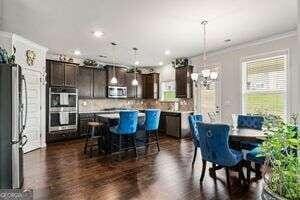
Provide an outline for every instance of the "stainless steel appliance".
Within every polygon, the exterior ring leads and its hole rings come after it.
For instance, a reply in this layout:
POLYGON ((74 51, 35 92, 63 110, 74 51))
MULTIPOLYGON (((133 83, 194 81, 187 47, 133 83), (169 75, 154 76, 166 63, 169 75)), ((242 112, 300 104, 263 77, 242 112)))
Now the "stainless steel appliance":
POLYGON ((66 130, 77 129, 78 117, 77 113, 78 109, 78 89, 72 88, 51 87, 50 89, 49 87, 49 132, 66 130))
POLYGON ((111 98, 127 98, 127 87, 112 86, 108 86, 108 97, 111 98))
POLYGON ((21 67, 17 65, 12 65, 0 64, 0 188, 2 189, 21 188, 23 184, 23 147, 27 141, 27 137, 23 133, 26 126, 27 118, 27 90, 26 81, 21 72, 21 67), (25 94, 21 94, 23 90, 25 94))

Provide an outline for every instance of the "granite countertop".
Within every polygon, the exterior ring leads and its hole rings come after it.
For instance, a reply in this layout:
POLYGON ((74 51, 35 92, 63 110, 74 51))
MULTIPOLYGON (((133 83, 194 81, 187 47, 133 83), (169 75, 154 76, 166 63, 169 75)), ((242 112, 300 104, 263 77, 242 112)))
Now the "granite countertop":
MULTIPOLYGON (((121 110, 100 110, 96 111, 79 111, 79 114, 83 114, 96 113, 105 113, 103 114, 108 113, 106 114, 113 113, 117 113, 121 111, 123 110, 121 110)), ((192 113, 195 111, 179 111, 165 110, 161 110, 162 112, 177 113, 192 113)), ((139 110, 145 110, 143 109, 136 109, 139 110)))

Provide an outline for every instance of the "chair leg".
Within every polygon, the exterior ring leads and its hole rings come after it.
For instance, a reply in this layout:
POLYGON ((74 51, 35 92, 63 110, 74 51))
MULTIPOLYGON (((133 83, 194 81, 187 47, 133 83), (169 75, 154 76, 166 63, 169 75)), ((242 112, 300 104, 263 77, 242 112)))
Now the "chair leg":
POLYGON ((205 175, 206 167, 206 162, 207 164, 206 160, 202 160, 202 171, 200 181, 200 183, 202 183, 205 175))
POLYGON ((136 141, 136 137, 134 134, 132 137, 133 146, 134 146, 135 157, 138 157, 137 152, 136 141))
POLYGON ((226 181, 229 188, 230 186, 230 179, 229 168, 227 167, 225 167, 226 175, 226 181))
POLYGON ((156 143, 158 151, 160 151, 159 143, 158 132, 157 130, 155 133, 156 141, 156 143))
POLYGON ((145 132, 147 138, 146 139, 146 150, 145 148, 146 153, 148 153, 150 140, 150 135, 146 130, 146 134, 145 132))
POLYGON ((243 170, 243 166, 241 162, 238 167, 239 173, 239 179, 241 183, 245 183, 245 178, 243 170))
POLYGON ((194 157, 193 158, 192 165, 193 167, 196 159, 197 153, 197 147, 195 145, 194 152, 194 157))
POLYGON ((247 182, 250 183, 251 173, 251 162, 249 161, 248 160, 246 165, 247 167, 247 182))
POLYGON ((257 179, 261 179, 262 177, 261 170, 260 172, 261 165, 256 163, 255 164, 255 174, 256 174, 255 178, 257 179))

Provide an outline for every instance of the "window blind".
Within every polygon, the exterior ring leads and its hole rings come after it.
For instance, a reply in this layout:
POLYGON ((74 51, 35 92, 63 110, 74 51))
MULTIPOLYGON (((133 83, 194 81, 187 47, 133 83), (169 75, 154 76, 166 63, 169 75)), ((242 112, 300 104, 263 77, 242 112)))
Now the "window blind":
POLYGON ((243 86, 243 107, 244 113, 248 113, 252 114, 257 113, 266 113, 278 115, 284 117, 286 113, 286 99, 287 77, 286 68, 287 58, 285 54, 280 56, 272 57, 263 59, 259 59, 246 62, 243 63, 243 73, 244 77, 243 86))

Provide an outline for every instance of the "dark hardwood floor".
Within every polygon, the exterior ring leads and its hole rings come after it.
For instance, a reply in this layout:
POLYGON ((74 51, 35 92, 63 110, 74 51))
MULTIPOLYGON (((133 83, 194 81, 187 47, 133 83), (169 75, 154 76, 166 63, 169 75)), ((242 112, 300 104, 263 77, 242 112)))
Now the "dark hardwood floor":
POLYGON ((259 199, 263 181, 253 183, 247 188, 239 185, 235 173, 231 173, 231 190, 229 191, 226 185, 225 170, 218 170, 217 175, 218 179, 214 182, 207 170, 202 187, 199 182, 201 170, 201 158, 199 153, 193 170, 191 164, 193 156, 193 145, 191 141, 187 140, 177 140, 169 137, 160 139, 161 150, 158 154, 154 144, 146 156, 142 148, 138 151, 139 155, 138 159, 133 158, 133 152, 129 152, 120 159, 116 154, 112 157, 98 156, 91 158, 83 154, 83 140, 76 140, 55 144, 51 144, 45 149, 38 150, 25 154, 24 162, 25 178, 24 188, 33 188, 34 192, 34 199, 95 199, 112 200, 116 199, 120 200, 143 199, 150 200, 179 199, 188 199, 259 199))

